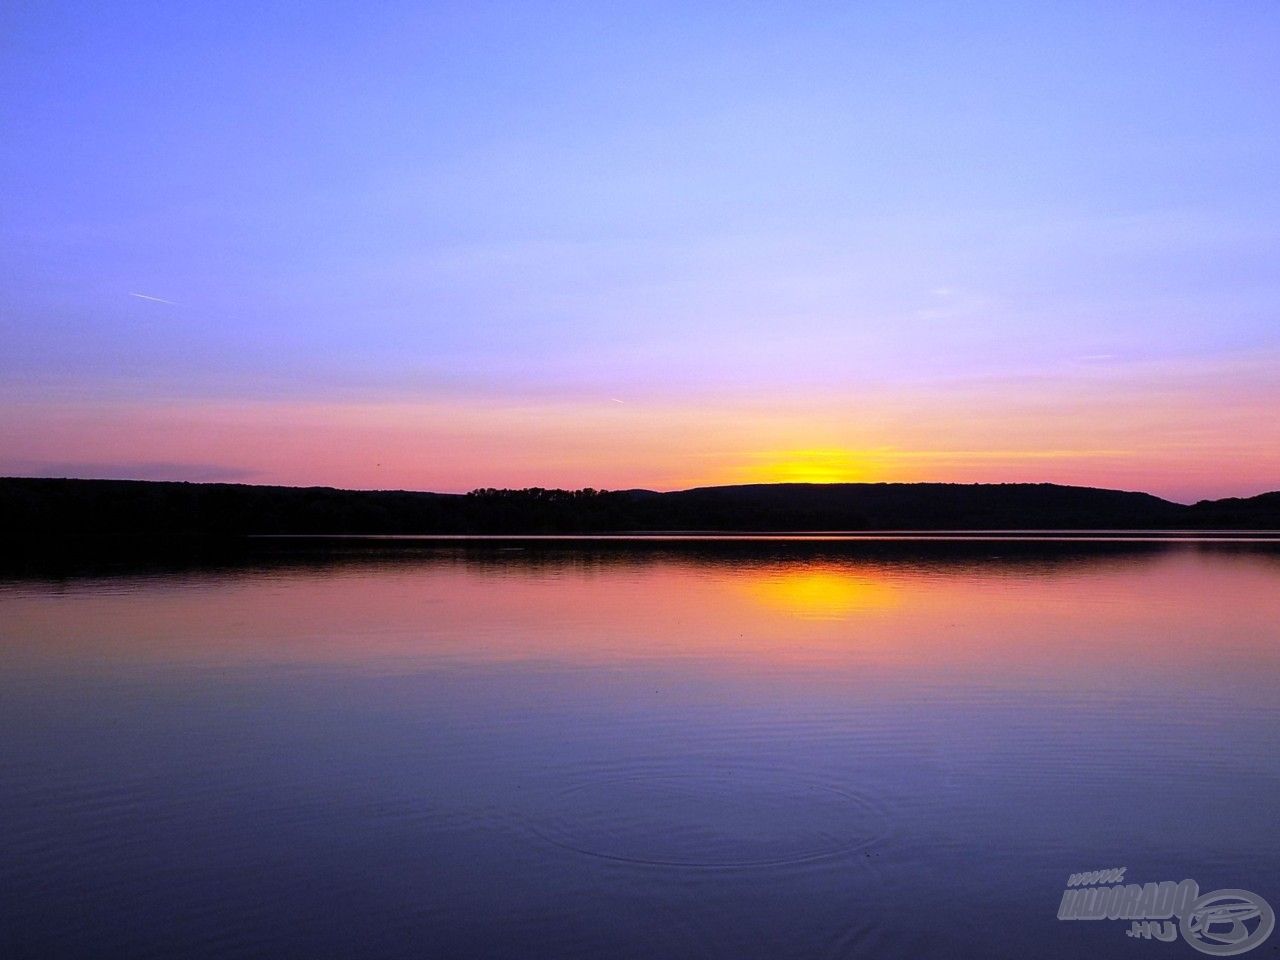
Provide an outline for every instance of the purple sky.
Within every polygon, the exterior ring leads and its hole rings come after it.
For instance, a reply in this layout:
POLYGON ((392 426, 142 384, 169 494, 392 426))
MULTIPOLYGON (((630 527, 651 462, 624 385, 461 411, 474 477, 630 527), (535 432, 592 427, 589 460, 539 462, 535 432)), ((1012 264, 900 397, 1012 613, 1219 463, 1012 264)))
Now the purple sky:
POLYGON ((1139 488, 1183 499, 1280 489, 1280 57, 1280 6, 1269 2, 1023 4, 102 4, 16 3, 0 14, 0 183, 0 473, 152 477, 458 489, 482 485, 657 486, 772 479, 1051 480, 1139 488))

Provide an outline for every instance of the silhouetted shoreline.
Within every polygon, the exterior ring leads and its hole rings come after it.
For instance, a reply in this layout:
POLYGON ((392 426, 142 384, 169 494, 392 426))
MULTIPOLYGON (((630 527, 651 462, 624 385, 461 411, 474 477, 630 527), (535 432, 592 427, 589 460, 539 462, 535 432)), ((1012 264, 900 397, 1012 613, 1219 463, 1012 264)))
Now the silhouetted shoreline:
POLYGON ((929 531, 1100 530, 1280 530, 1280 492, 1182 505, 1143 493, 1050 484, 771 484, 711 487, 672 492, 527 489, 515 490, 482 489, 466 494, 144 481, 0 478, 0 528, 9 536, 40 537, 161 536, 234 537, 277 534, 589 534, 699 531, 716 533, 929 531))

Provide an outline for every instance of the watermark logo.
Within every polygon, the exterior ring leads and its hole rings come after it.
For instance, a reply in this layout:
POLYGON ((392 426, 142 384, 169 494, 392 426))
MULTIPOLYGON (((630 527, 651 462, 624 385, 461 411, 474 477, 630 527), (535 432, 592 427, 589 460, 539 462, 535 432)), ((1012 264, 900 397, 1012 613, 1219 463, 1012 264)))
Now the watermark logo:
POLYGON ((1201 896, 1191 906, 1181 925, 1183 938, 1200 951, 1214 956, 1230 956, 1245 952, 1261 944, 1272 932, 1275 922, 1274 911, 1266 901, 1252 892, 1238 889, 1223 889, 1201 896))
POLYGON ((1125 883, 1126 867, 1071 874, 1056 914, 1060 920, 1129 920, 1131 925, 1124 933, 1131 938, 1172 942, 1179 936, 1196 950, 1212 956, 1234 956, 1251 950, 1268 939, 1275 925, 1275 914, 1269 903, 1257 894, 1242 889, 1220 889, 1201 895, 1195 880, 1125 883))

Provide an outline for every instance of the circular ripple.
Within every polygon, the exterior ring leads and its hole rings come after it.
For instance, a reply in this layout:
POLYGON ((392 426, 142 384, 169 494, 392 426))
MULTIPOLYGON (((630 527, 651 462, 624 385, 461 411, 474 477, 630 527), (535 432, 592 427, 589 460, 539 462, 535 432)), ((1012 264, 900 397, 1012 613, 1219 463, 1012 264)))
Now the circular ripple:
POLYGON ((534 830, 546 841, 587 856, 635 864, 676 867, 754 867, 793 864, 823 859, 864 849, 886 834, 885 815, 863 798, 840 787, 788 777, 729 772, 651 774, 595 780, 569 788, 558 796, 558 810, 534 830))

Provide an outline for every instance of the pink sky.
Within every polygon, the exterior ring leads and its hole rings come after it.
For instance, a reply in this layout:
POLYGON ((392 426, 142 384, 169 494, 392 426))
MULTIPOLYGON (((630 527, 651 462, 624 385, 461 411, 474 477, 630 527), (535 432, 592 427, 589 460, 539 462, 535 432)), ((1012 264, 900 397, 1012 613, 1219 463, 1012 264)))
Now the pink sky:
POLYGON ((1256 360, 1088 366, 1050 376, 772 393, 687 392, 679 400, 656 395, 477 397, 455 394, 428 399, 383 398, 329 402, 298 398, 270 401, 36 401, 6 404, 0 415, 0 471, 12 474, 133 477, 462 491, 479 486, 538 486, 671 489, 722 483, 788 481, 1042 481, 1143 490, 1180 501, 1253 494, 1280 487, 1280 419, 1264 413, 1280 409, 1280 392, 1267 363, 1256 360))
POLYGON ((163 4, 136 16, 113 5, 19 4, 5 20, 0 106, 13 147, 0 153, 0 474, 132 477, 459 491, 481 486, 651 487, 779 480, 1050 481, 1144 490, 1183 501, 1280 489, 1280 110, 1280 4, 1021 4, 764 6, 744 17, 740 4, 560 7, 385 3, 361 10, 284 8, 267 18, 223 4, 163 4))

